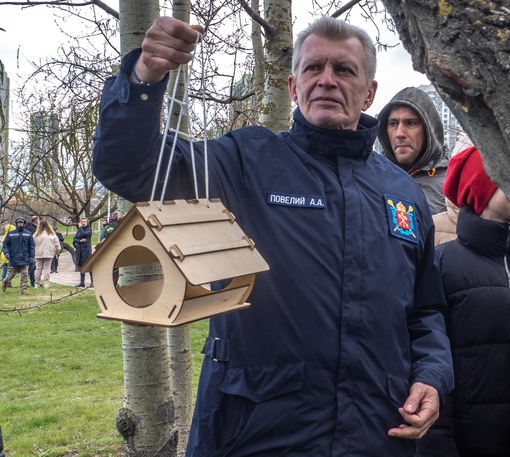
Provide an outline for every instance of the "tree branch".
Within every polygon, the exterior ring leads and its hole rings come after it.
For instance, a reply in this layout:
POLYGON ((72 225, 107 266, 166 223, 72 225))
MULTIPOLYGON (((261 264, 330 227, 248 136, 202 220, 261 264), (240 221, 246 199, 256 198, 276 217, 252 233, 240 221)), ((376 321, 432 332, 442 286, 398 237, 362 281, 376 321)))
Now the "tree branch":
POLYGON ((109 6, 101 0, 93 0, 76 3, 74 3, 71 1, 47 0, 42 0, 40 1, 1 1, 0 5, 10 5, 26 7, 32 7, 42 5, 66 6, 75 7, 88 6, 92 5, 96 6, 104 11, 108 14, 117 19, 119 19, 119 13, 114 9, 109 6))
POLYGON ((335 12, 333 13, 331 17, 336 18, 337 18, 353 7, 357 4, 361 2, 361 0, 352 0, 346 4, 339 9, 335 12))
MULTIPOLYGON (((266 32, 266 36, 273 36, 279 32, 268 24, 270 23, 267 22, 251 8, 245 0, 239 0, 243 8, 251 18, 259 24, 266 32)), ((360 1, 362 0, 357 0, 360 1)))

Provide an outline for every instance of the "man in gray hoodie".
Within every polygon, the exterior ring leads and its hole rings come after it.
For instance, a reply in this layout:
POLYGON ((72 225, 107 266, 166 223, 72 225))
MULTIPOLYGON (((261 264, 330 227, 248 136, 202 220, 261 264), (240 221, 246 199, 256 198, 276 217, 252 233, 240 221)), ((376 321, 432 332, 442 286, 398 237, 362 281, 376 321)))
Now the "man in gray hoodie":
POLYGON ((378 117, 380 124, 378 137, 383 149, 384 155, 414 178, 425 194, 432 214, 436 214, 446 210, 445 201, 442 186, 445 178, 448 161, 448 155, 444 146, 444 133, 442 123, 431 98, 422 90, 412 87, 408 87, 397 93, 381 111, 378 117))

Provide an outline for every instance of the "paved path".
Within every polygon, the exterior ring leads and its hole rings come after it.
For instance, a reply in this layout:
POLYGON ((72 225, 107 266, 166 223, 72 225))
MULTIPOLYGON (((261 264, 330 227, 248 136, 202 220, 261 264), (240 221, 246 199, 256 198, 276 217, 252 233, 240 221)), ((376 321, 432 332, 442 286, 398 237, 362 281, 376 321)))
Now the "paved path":
MULTIPOLYGON (((75 270, 75 266, 71 255, 67 250, 61 253, 59 258, 58 273, 52 273, 50 276, 50 282, 54 282, 60 284, 71 286, 76 286, 80 281, 80 273, 75 270)), ((86 280, 86 286, 89 282, 89 277, 87 273, 86 280)))

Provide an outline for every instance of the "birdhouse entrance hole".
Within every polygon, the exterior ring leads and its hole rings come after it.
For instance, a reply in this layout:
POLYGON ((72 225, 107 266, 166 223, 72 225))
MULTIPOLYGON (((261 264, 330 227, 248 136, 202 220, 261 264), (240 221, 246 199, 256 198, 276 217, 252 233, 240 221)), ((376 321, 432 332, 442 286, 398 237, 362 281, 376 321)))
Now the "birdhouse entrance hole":
POLYGON ((163 290, 164 278, 162 267, 160 262, 151 250, 142 246, 131 246, 122 251, 114 263, 113 278, 117 293, 124 302, 130 306, 137 308, 149 306, 155 302, 160 296, 163 290), (123 285, 119 287, 118 280, 118 276, 122 276, 122 281, 123 285), (135 292, 143 285, 143 290, 140 289, 140 293, 135 292))

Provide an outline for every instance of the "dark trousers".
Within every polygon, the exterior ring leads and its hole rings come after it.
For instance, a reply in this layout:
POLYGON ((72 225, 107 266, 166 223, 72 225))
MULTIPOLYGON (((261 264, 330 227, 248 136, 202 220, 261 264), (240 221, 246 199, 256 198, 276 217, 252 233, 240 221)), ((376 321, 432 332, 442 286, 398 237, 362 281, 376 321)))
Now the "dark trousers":
POLYGON ((34 261, 29 264, 29 269, 28 273, 30 281, 31 286, 34 287, 35 283, 35 270, 36 268, 35 261, 34 261))
POLYGON ((57 273, 58 271, 58 257, 56 256, 55 255, 52 261, 50 272, 53 273, 57 273))
MULTIPOLYGON (((80 273, 80 285, 85 286, 85 273, 80 273)), ((90 272, 90 284, 93 285, 93 281, 92 272, 90 272)))

